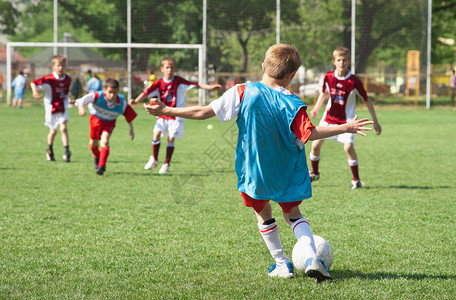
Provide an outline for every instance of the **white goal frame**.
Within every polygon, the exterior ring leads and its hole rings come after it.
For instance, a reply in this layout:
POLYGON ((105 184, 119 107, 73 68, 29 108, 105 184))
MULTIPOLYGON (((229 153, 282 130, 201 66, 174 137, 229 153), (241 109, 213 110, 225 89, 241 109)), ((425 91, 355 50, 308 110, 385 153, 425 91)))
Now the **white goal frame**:
MULTIPOLYGON (((198 49, 198 82, 202 83, 205 82, 205 65, 204 48, 203 44, 159 44, 137 43, 86 43, 46 42, 7 42, 7 55, 6 59, 7 65, 7 103, 11 104, 12 88, 12 56, 14 47, 52 47, 56 48, 59 47, 63 48, 67 47, 82 48, 123 48, 128 50, 127 64, 128 99, 132 99, 132 72, 131 67, 132 63, 131 56, 131 48, 167 49, 198 49)), ((198 91, 198 101, 200 105, 205 105, 205 98, 206 94, 204 90, 200 89, 198 91)))

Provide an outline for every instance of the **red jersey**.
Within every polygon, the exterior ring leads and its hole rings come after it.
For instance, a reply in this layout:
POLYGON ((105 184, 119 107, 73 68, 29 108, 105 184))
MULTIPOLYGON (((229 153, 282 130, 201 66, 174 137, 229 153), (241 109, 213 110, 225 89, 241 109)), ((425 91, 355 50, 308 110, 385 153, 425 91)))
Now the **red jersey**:
MULTIPOLYGON (((175 76, 169 81, 167 81, 163 78, 156 80, 149 88, 144 91, 144 94, 151 98, 156 97, 160 99, 165 105, 172 107, 185 107, 185 92, 198 85, 198 82, 190 82, 179 76, 175 76)), ((175 119, 175 117, 161 116, 158 118, 175 119)))
POLYGON ((328 101, 325 112, 323 116, 323 120, 331 124, 343 124, 353 119, 355 116, 356 96, 357 94, 362 97, 364 101, 368 100, 367 94, 360 80, 354 75, 353 76, 349 70, 345 77, 338 76, 337 71, 331 71, 325 74, 322 92, 330 94, 330 98, 328 101))
POLYGON ((44 101, 52 105, 52 114, 65 112, 65 104, 64 104, 67 99, 69 94, 69 90, 71 83, 71 78, 64 74, 61 78, 54 72, 52 73, 32 81, 39 88, 44 88, 45 92, 44 101))

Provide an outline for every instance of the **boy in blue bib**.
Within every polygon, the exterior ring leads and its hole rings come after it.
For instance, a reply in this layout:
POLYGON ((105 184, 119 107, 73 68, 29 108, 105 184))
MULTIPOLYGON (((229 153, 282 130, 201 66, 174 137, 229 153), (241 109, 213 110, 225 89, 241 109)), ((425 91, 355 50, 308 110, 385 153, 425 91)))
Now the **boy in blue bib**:
POLYGON ((109 143, 111 135, 116 125, 117 116, 124 115, 130 128, 130 134, 132 141, 134 138, 134 131, 132 121, 136 118, 137 114, 124 98, 119 92, 120 86, 117 80, 110 78, 107 79, 103 90, 88 94, 77 100, 75 104, 79 109, 79 115, 83 117, 86 113, 84 106, 88 105, 90 114, 90 135, 89 146, 92 152, 94 159, 95 168, 98 175, 102 175, 106 170, 106 164, 110 150, 109 143))
POLYGON ((257 217, 259 230, 275 262, 269 268, 268 276, 275 277, 290 278, 294 277, 294 269, 290 260, 285 254, 281 243, 277 224, 272 215, 270 200, 276 202, 281 206, 285 220, 290 226, 296 238, 303 245, 306 259, 305 273, 319 282, 332 278, 322 261, 317 258, 314 239, 309 223, 301 214, 299 206, 303 200, 311 197, 311 190, 309 174, 306 162, 304 144, 309 140, 319 139, 346 132, 357 133, 364 136, 363 130, 372 130, 363 126, 373 123, 367 119, 357 120, 357 118, 348 123, 332 127, 321 127, 312 125, 306 112, 306 105, 295 95, 285 88, 289 85, 296 72, 302 63, 296 48, 290 45, 276 44, 267 50, 263 64, 263 77, 261 82, 238 84, 228 90, 218 99, 206 106, 180 107, 171 108, 156 100, 154 105, 144 105, 148 113, 157 116, 163 115, 193 119, 205 119, 217 116, 221 122, 237 118, 238 138, 236 153, 236 172, 238 179, 237 185, 246 206, 253 208, 257 217))

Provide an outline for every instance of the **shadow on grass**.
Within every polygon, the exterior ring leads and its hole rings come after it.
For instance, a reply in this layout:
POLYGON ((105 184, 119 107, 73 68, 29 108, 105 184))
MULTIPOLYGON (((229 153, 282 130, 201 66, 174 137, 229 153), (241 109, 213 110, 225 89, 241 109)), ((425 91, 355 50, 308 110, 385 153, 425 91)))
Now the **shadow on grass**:
POLYGON ((364 273, 359 271, 347 270, 334 270, 330 272, 334 280, 344 280, 353 278, 357 278, 371 280, 376 280, 391 279, 395 280, 397 279, 418 280, 431 279, 450 280, 448 279, 455 280, 456 276, 452 275, 443 275, 421 274, 400 274, 384 272, 370 273, 364 273))
MULTIPOLYGON (((456 187, 454 186, 425 186, 405 185, 392 185, 388 186, 365 186, 360 189, 356 189, 356 191, 371 190, 381 190, 390 189, 409 190, 428 190, 449 189, 455 189, 456 187)), ((321 184, 317 185, 312 185, 312 188, 335 188, 336 186, 328 184, 327 185, 321 184)))
MULTIPOLYGON (((207 177, 211 174, 193 173, 179 173, 171 172, 164 174, 159 174, 157 169, 157 171, 156 172, 152 171, 153 172, 143 171, 145 172, 139 171, 135 172, 119 171, 115 171, 109 172, 109 174, 116 175, 122 175, 141 176, 151 176, 170 177, 175 176, 196 177, 207 177)), ((107 173, 108 175, 108 170, 107 173)))
POLYGON ((424 190, 439 189, 445 189, 454 188, 450 186, 411 186, 403 185, 399 185, 397 186, 390 186, 390 188, 403 189, 420 189, 424 190))
POLYGON ((424 190, 443 189, 452 189, 455 187, 451 186, 425 186, 405 185, 391 185, 389 186, 371 186, 363 187, 362 189, 368 190, 371 189, 401 189, 420 190, 424 190))

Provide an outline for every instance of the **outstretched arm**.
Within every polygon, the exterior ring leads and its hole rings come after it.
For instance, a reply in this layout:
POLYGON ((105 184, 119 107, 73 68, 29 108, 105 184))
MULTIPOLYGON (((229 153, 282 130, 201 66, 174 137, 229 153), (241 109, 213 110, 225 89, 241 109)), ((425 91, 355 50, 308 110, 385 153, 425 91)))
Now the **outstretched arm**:
POLYGON ((374 107, 372 102, 369 98, 366 102, 366 105, 372 117, 373 122, 375 131, 376 131, 377 135, 380 135, 382 130, 382 129, 378 121, 374 107))
POLYGON ((323 126, 317 126, 312 128, 312 132, 308 140, 316 140, 325 138, 344 133, 356 133, 365 136, 367 135, 363 131, 370 131, 373 129, 364 126, 375 123, 372 121, 368 121, 370 120, 366 118, 358 120, 356 115, 355 118, 349 122, 341 125, 327 127, 323 126))
POLYGON ((210 105, 204 106, 177 107, 171 107, 167 106, 160 101, 156 99, 155 101, 155 105, 148 105, 144 104, 146 111, 150 114, 156 116, 169 116, 185 118, 190 119, 202 120, 210 118, 215 116, 215 113, 210 105))
POLYGON ((222 88, 223 87, 219 84, 215 84, 211 85, 206 84, 198 83, 197 87, 202 89, 209 90, 221 90, 222 88))
POLYGON ((93 93, 89 93, 80 98, 76 100, 75 101, 75 106, 79 107, 78 108, 78 112, 80 116, 84 116, 86 113, 86 109, 85 111, 84 106, 88 105, 89 103, 93 103, 93 102, 95 98, 95 94, 93 93))
POLYGON ((130 105, 136 103, 137 103, 143 100, 148 96, 143 93, 139 94, 141 95, 138 95, 136 99, 130 99, 128 102, 130 105))

